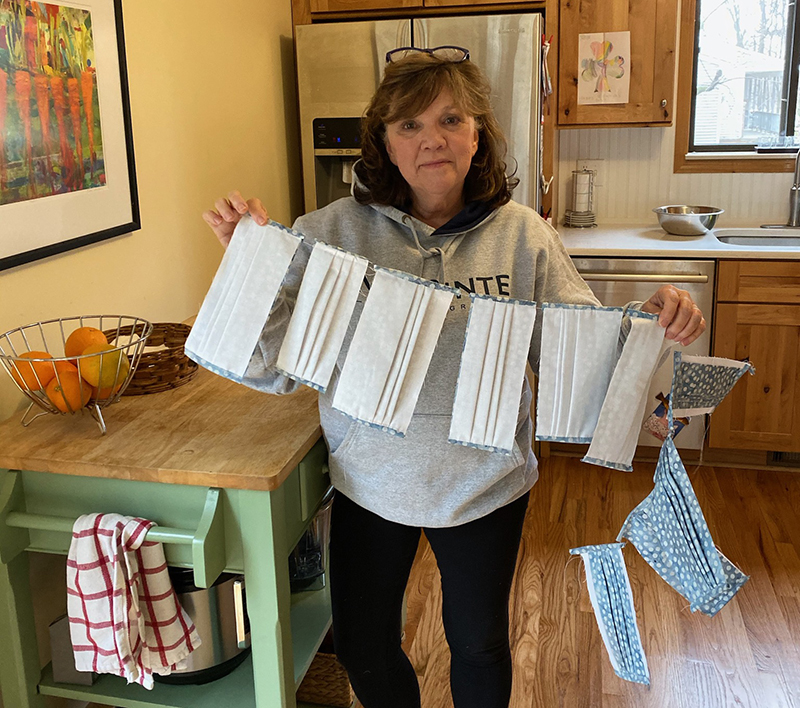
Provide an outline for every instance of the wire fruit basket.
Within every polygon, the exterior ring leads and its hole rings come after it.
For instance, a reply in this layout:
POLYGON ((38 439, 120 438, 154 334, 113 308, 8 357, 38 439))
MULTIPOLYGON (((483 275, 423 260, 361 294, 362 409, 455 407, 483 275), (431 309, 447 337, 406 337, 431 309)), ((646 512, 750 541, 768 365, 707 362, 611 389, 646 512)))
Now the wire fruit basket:
POLYGON ((73 415, 87 409, 97 423, 103 435, 107 430, 101 409, 118 401, 133 376, 153 325, 142 318, 120 315, 92 315, 50 319, 15 328, 0 335, 0 363, 20 390, 31 401, 20 422, 26 427, 39 416, 49 414, 73 415), (79 354, 67 355, 67 349, 75 347, 77 329, 94 343, 79 354))

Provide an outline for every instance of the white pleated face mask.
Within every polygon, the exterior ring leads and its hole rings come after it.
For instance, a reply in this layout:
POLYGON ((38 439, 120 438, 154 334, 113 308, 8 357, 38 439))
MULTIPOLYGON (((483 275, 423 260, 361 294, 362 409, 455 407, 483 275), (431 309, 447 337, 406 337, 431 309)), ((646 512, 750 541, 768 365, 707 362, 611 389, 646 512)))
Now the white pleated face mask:
POLYGON ((350 321, 368 264, 367 260, 319 242, 314 247, 307 265, 293 314, 277 360, 277 367, 286 375, 324 392, 329 382, 350 321))
POLYGON ((232 238, 186 342, 185 351, 189 357, 218 374, 241 381, 289 266, 302 239, 300 235, 274 222, 259 227, 250 217, 244 217, 237 225, 232 238))
POLYGON ((346 358, 333 400, 333 407, 355 419, 403 436, 408 427, 435 347, 455 290, 427 281, 422 281, 406 274, 377 267, 375 276, 346 358))
POLYGON ((647 400, 647 394, 650 382, 659 362, 661 350, 665 342, 665 329, 658 324, 658 315, 633 310, 628 313, 631 317, 631 329, 614 371, 589 449, 582 461, 616 469, 630 471, 647 400))
POLYGON ((450 442, 506 453, 512 451, 527 357, 536 316, 536 305, 532 302, 498 298, 473 294, 454 404, 449 436, 450 442))
POLYGON ((543 312, 537 406, 536 440, 578 443, 586 443, 591 441, 616 364, 618 343, 623 312, 621 308, 614 308, 544 303, 543 312))

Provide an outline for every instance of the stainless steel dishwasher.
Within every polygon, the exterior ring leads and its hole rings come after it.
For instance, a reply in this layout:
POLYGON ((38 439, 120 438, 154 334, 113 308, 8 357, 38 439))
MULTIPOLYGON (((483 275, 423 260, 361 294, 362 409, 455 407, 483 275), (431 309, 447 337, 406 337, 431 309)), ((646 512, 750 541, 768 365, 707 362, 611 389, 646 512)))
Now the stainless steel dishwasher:
MULTIPOLYGON (((687 347, 679 347, 688 354, 710 355, 711 329, 715 268, 715 262, 706 260, 679 261, 673 260, 584 258, 574 257, 573 261, 578 271, 586 281, 602 304, 606 306, 622 306, 632 301, 646 301, 662 284, 670 284, 687 291, 704 314, 708 328, 697 340, 687 347)), ((671 359, 657 371, 651 383, 645 415, 652 413, 659 404, 658 394, 668 394, 671 388, 672 364, 671 359)), ((705 425, 705 416, 697 416, 674 438, 677 448, 701 449, 705 425)), ((647 431, 641 431, 639 445, 660 446, 661 442, 647 431)))

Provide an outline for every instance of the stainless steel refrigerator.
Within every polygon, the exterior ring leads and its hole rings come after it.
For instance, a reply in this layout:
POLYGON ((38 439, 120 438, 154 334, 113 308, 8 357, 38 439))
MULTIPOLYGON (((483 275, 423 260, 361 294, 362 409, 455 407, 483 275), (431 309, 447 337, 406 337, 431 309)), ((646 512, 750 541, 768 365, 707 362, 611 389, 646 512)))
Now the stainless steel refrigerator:
POLYGON ((349 194, 353 163, 359 157, 358 122, 382 77, 386 52, 404 46, 429 47, 453 45, 468 48, 472 61, 486 73, 492 87, 492 104, 508 141, 509 148, 506 162, 520 180, 513 199, 538 210, 540 204, 541 164, 541 48, 543 17, 536 13, 352 22, 303 25, 296 28, 296 43, 305 209, 311 211, 349 194))

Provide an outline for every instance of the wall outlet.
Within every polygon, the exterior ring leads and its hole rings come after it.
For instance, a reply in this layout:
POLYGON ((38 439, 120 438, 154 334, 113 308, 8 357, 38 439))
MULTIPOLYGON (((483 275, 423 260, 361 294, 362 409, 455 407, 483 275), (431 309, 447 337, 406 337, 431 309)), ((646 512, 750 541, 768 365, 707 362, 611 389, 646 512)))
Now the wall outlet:
POLYGON ((605 160, 601 159, 578 159, 576 162, 576 170, 591 170, 595 172, 593 183, 595 188, 602 186, 604 174, 605 160))

